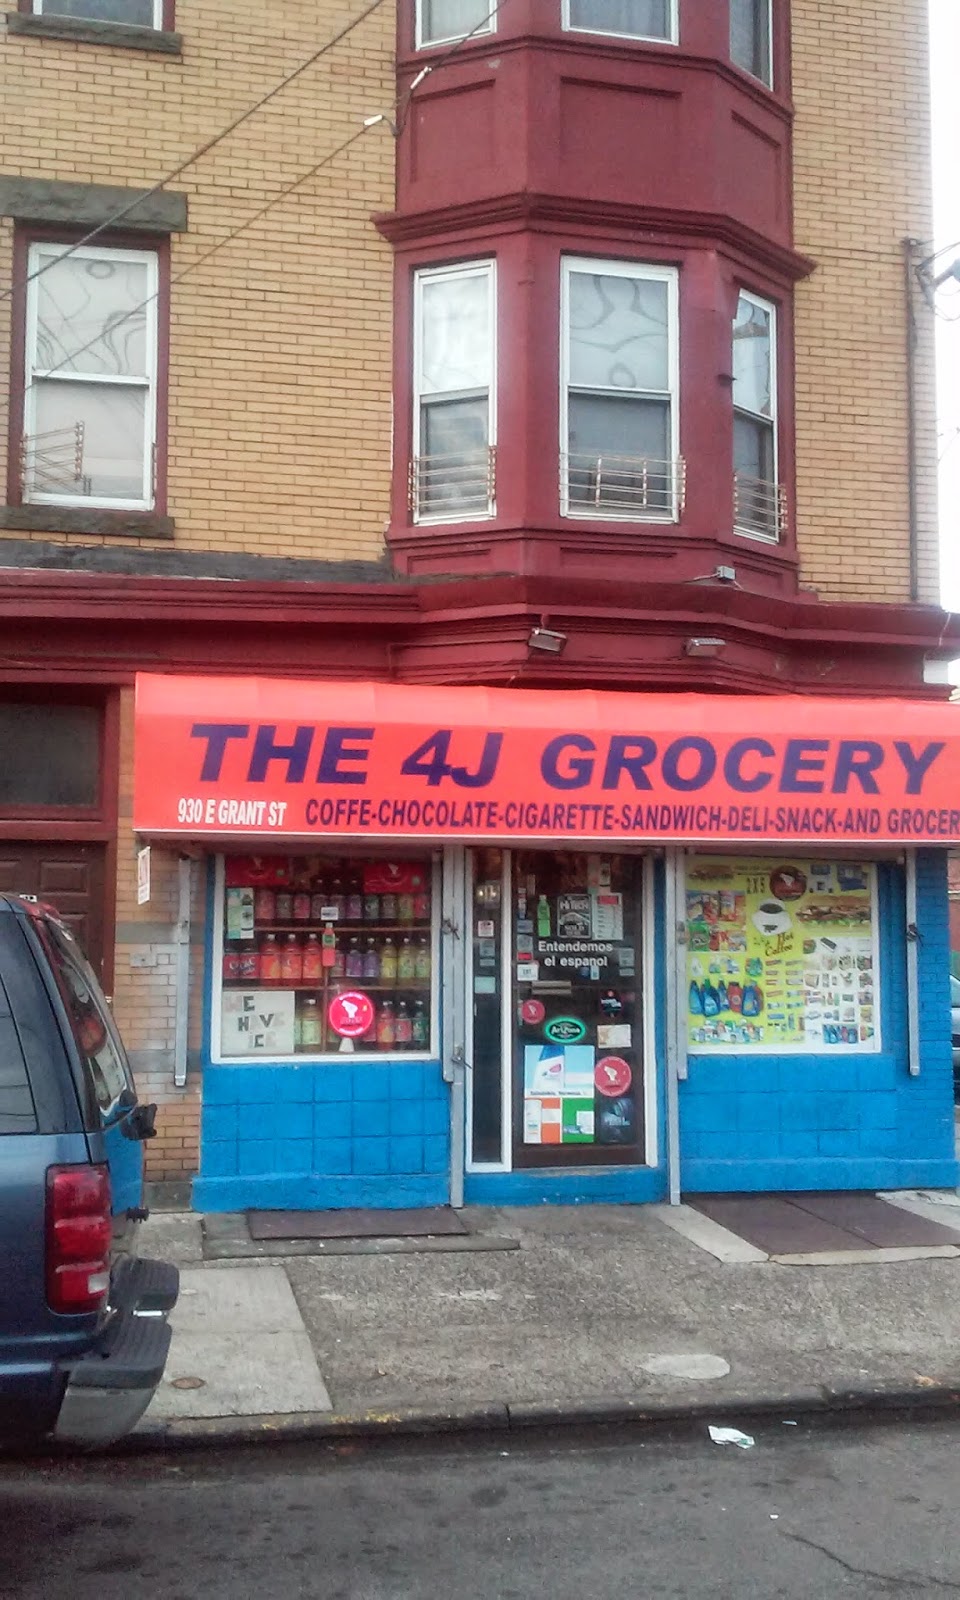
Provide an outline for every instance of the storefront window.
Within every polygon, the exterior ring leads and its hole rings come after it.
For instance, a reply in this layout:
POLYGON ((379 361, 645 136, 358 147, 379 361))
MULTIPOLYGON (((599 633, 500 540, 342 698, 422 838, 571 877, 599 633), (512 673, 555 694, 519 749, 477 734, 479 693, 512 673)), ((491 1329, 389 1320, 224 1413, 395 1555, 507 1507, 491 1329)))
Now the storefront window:
POLYGON ((219 1060, 300 1058, 350 1054, 427 1056, 435 1052, 437 937, 432 863, 424 860, 269 856, 233 857, 221 863, 219 893, 222 915, 221 974, 217 1012, 220 1021, 219 1060))
POLYGON ((859 861, 703 856, 688 858, 686 877, 688 1048, 693 1052, 869 1052, 880 1048, 880 1022, 875 868, 859 861))
POLYGON ((575 1165, 638 1160, 643 1108, 639 946, 641 862, 633 857, 582 853, 519 851, 512 858, 512 956, 514 1012, 514 1161, 516 1165, 575 1165))

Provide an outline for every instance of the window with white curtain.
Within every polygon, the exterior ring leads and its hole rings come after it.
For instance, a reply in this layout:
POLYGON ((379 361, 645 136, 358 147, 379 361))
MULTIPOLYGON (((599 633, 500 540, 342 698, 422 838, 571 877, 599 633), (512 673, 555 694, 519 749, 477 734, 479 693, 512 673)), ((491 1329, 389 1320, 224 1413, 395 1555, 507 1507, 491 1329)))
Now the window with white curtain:
POLYGON ((67 244, 36 243, 29 252, 22 460, 22 489, 26 502, 151 510, 154 503, 154 454, 156 431, 158 257, 153 251, 91 246, 71 250, 67 244))
POLYGON ((782 495, 778 482, 776 407, 776 311, 773 305, 745 291, 740 292, 733 328, 733 377, 735 526, 738 532, 774 541, 781 535, 783 516, 782 495))
POLYGON ((678 455, 678 386, 677 273, 672 268, 567 257, 562 275, 561 510, 566 515, 641 520, 668 520, 677 516, 681 507, 683 471, 678 455))
POLYGON ((567 29, 617 36, 632 39, 677 42, 677 0, 563 0, 563 26, 567 29))
POLYGON ((162 0, 33 0, 33 9, 35 14, 126 24, 158 29, 162 27, 162 0))
POLYGON ((493 32, 495 25, 494 10, 498 0, 416 0, 416 46, 420 48, 493 32))
POLYGON ((772 0, 730 0, 730 55, 733 62, 768 86, 772 86, 772 0))
POLYGON ((495 269, 492 260, 417 272, 415 283, 414 455, 411 473, 411 508, 417 520, 448 521, 494 514, 495 380, 495 269))

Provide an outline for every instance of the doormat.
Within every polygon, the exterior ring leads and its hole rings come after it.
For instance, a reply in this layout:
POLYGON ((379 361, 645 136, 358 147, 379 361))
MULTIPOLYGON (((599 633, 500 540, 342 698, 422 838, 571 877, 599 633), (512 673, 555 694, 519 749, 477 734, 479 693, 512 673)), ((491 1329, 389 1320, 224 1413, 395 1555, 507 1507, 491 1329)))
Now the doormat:
POLYGON ((329 1239, 415 1238, 441 1235, 465 1235, 467 1230, 457 1213, 446 1207, 419 1209, 356 1209, 313 1211, 248 1211, 247 1218, 250 1238, 255 1241, 329 1239))
POLYGON ((902 1209, 870 1192, 812 1192, 795 1194, 763 1193, 748 1195, 684 1195, 685 1204, 772 1257, 889 1249, 920 1249, 960 1245, 960 1232, 902 1209))

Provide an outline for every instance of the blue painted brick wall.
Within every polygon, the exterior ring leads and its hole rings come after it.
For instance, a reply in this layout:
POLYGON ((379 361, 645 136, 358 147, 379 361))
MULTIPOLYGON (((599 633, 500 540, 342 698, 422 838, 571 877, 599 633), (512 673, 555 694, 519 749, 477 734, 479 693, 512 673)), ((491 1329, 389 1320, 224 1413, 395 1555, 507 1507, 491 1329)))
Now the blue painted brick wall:
POLYGON ((233 1066, 208 1065, 204 1072, 200 1175, 194 1185, 194 1204, 205 1210, 227 1210, 274 1206, 394 1206, 442 1204, 448 1199, 449 1147, 449 1098, 438 1064, 398 1060, 373 1063, 233 1066))
POLYGON ((913 1079, 908 1072, 906 997, 905 887, 903 869, 882 863, 879 874, 882 1051, 870 1056, 690 1056, 688 1080, 681 1085, 682 1187, 691 1190, 885 1187, 956 1184, 948 974, 950 970, 946 852, 932 849, 918 851, 921 1075, 913 1079))

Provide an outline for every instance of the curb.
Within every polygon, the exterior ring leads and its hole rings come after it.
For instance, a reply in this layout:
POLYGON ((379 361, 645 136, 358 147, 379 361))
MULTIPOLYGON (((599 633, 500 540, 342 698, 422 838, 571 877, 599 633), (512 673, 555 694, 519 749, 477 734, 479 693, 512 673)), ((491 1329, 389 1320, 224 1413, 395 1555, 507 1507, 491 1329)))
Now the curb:
POLYGON ((441 1409, 409 1407, 340 1414, 319 1412, 235 1418, 187 1419, 143 1428, 112 1446, 109 1453, 129 1455, 291 1443, 327 1443, 345 1440, 374 1442, 389 1439, 439 1436, 528 1435, 537 1430, 570 1430, 592 1426, 617 1426, 653 1430, 676 1425, 796 1420, 803 1418, 960 1412, 960 1385, 934 1384, 922 1387, 875 1383, 854 1388, 825 1385, 784 1396, 732 1396, 692 1402, 659 1401, 633 1396, 590 1397, 566 1402, 503 1402, 441 1409))

